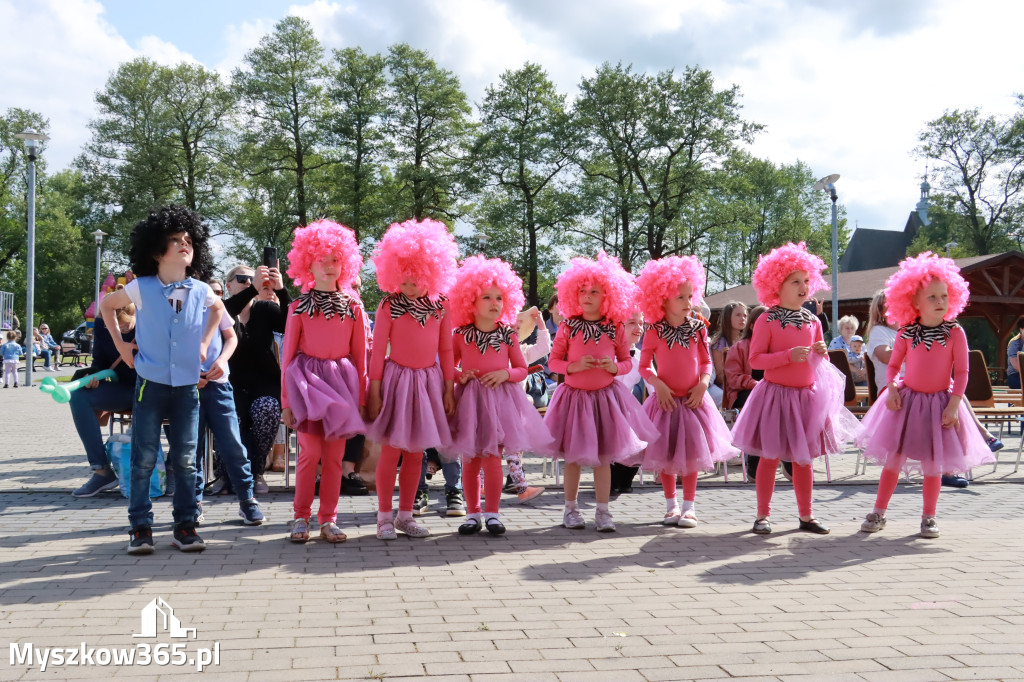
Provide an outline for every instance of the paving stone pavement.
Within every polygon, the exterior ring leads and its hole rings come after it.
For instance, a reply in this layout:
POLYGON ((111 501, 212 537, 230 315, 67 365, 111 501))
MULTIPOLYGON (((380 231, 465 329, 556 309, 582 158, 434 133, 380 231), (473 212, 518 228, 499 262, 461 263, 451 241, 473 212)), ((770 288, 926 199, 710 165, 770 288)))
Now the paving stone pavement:
MULTIPOLYGON (((554 489, 523 507, 504 498, 505 537, 458 536, 458 520, 440 516, 441 490, 434 481, 429 539, 381 542, 374 537, 374 497, 342 498, 339 523, 349 536, 347 543, 294 545, 285 540, 292 496, 278 486, 261 500, 270 520, 263 527, 242 527, 234 501, 225 497, 208 499, 202 533, 209 549, 194 556, 170 548, 170 506, 166 498, 155 501, 157 553, 148 557, 127 556, 126 501, 115 493, 80 501, 67 494, 89 474, 67 410, 34 390, 0 392, 0 633, 8 655, 0 664, 0 679, 162 678, 196 673, 194 666, 71 666, 10 661, 11 647, 105 649, 185 643, 185 659, 217 643, 220 663, 205 670, 220 680, 380 679, 600 681, 721 679, 913 681, 917 680, 1024 679, 1024 475, 1011 473, 1019 439, 1008 439, 999 471, 979 470, 974 485, 964 490, 944 489, 939 502, 940 539, 919 539, 920 486, 901 484, 890 507, 888 528, 871 537, 856 531, 872 504, 877 466, 855 476, 852 455, 833 459, 831 486, 820 465, 814 499, 816 514, 833 527, 829 537, 798 533, 792 488, 780 478, 774 505, 775 534, 764 537, 749 534, 754 506, 754 486, 708 476, 698 490, 698 529, 663 528, 661 490, 649 484, 612 502, 619 532, 601 535, 593 531, 593 496, 585 489, 581 496, 588 530, 561 529, 561 493, 554 489), (183 627, 196 628, 196 638, 141 638, 141 611, 158 596, 172 606, 183 627)), ((551 486, 534 463, 530 479, 551 486)))

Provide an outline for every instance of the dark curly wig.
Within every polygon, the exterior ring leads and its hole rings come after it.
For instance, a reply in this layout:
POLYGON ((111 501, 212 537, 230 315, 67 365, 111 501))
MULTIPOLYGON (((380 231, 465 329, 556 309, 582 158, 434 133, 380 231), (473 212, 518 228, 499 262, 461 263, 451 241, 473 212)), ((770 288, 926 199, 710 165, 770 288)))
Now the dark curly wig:
POLYGON ((130 235, 131 244, 129 256, 132 270, 136 276, 156 276, 158 269, 158 258, 165 252, 171 236, 185 231, 192 240, 193 258, 191 266, 186 269, 188 275, 204 281, 213 275, 213 262, 209 247, 209 230, 202 216, 184 206, 172 204, 153 209, 147 218, 136 224, 130 235))

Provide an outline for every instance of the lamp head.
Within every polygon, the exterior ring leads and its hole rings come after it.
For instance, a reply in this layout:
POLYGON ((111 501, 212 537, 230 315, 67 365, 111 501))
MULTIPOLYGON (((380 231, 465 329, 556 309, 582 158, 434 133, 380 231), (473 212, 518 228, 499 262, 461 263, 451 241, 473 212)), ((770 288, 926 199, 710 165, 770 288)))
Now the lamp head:
POLYGON ((48 136, 31 128, 27 128, 20 133, 14 135, 15 138, 24 140, 30 159, 34 160, 37 154, 37 150, 41 147, 40 143, 50 140, 48 136))
POLYGON ((103 238, 108 234, 99 229, 98 229, 92 233, 90 233, 94 236, 97 246, 101 246, 103 238))

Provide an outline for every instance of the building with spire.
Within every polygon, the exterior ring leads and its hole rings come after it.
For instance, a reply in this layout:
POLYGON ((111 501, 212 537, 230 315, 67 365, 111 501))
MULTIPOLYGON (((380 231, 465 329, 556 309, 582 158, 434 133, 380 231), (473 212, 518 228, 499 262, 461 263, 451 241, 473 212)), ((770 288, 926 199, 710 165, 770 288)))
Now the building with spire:
POLYGON ((839 260, 840 272, 854 272, 896 266, 905 257, 908 248, 916 237, 921 227, 929 225, 928 215, 930 186, 925 176, 920 186, 921 196, 914 210, 910 212, 903 231, 860 228, 855 230, 845 251, 839 260))

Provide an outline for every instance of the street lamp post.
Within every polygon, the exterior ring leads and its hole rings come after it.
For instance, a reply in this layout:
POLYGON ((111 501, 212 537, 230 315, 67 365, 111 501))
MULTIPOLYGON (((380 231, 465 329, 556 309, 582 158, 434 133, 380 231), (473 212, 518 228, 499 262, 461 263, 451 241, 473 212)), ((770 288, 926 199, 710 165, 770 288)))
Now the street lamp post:
POLYGON ((102 238, 108 234, 98 229, 91 234, 94 236, 96 244, 96 260, 94 304, 95 308, 94 313, 95 318, 99 318, 99 300, 101 268, 102 238))
POLYGON ((28 174, 27 238, 27 281, 26 328, 25 335, 27 360, 26 364, 24 385, 29 388, 32 383, 33 354, 32 353, 34 317, 35 238, 35 162, 41 150, 41 143, 51 138, 30 128, 19 133, 14 135, 15 138, 24 140, 29 161, 28 174))
POLYGON ((945 244, 946 256, 948 258, 950 257, 951 249, 958 247, 958 242, 949 242, 945 244))
POLYGON ((817 181, 812 188, 816 190, 823 190, 827 192, 831 201, 832 240, 831 245, 831 268, 832 281, 831 292, 832 334, 838 333, 838 271, 839 267, 838 256, 837 200, 837 195, 834 183, 839 179, 839 174, 831 174, 817 181))

